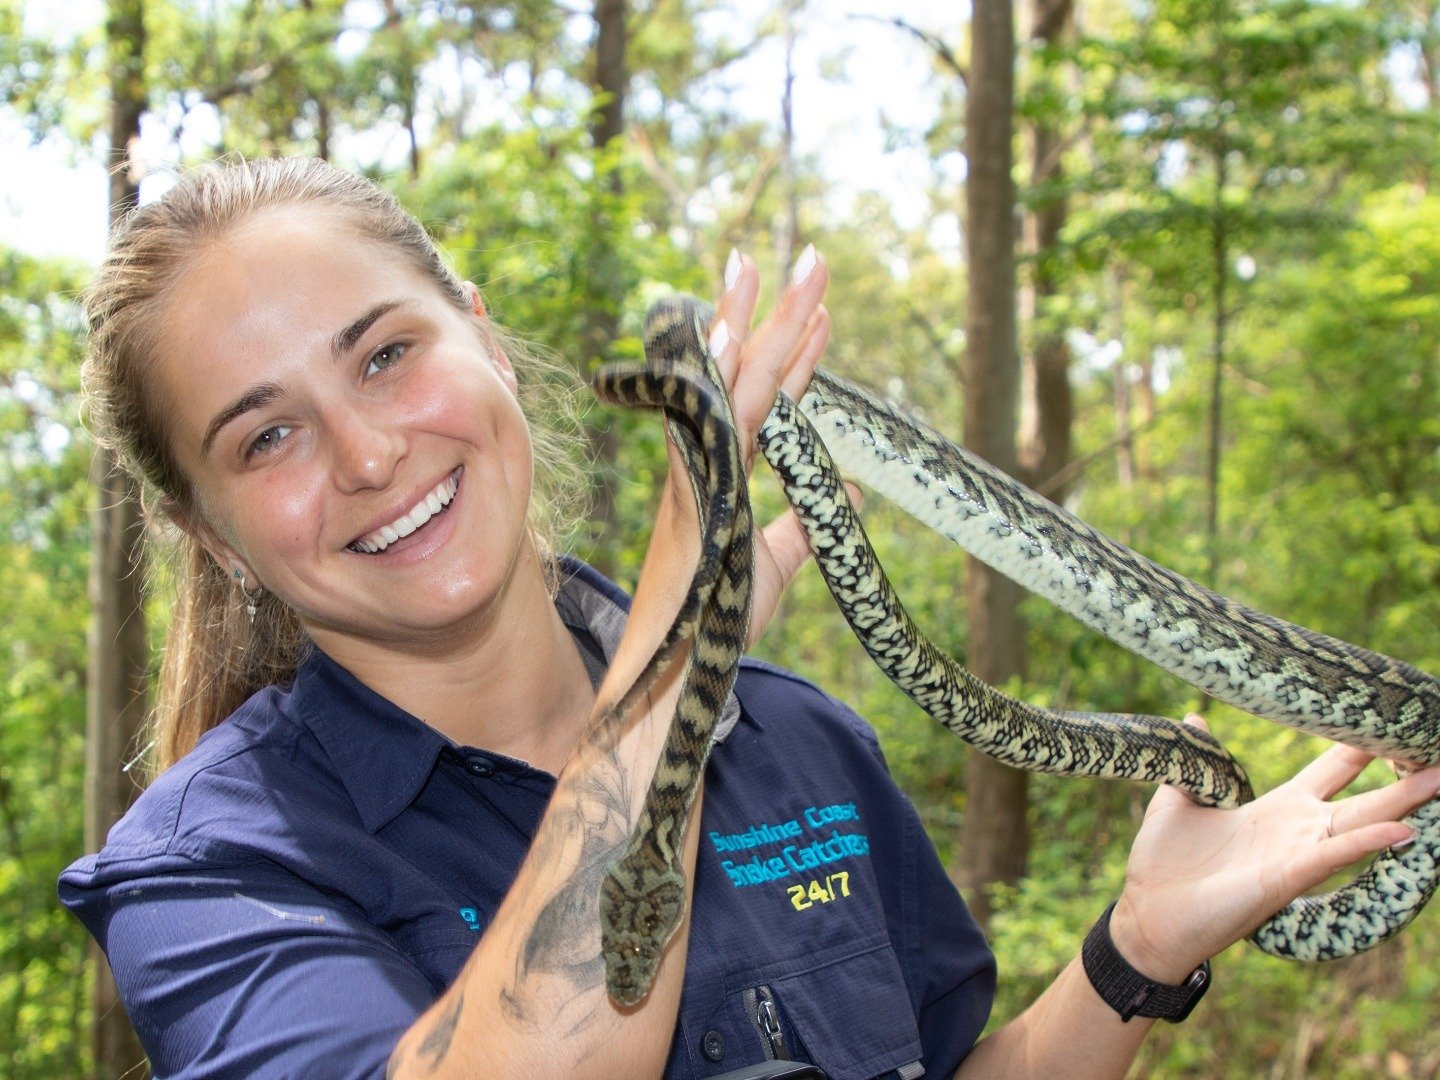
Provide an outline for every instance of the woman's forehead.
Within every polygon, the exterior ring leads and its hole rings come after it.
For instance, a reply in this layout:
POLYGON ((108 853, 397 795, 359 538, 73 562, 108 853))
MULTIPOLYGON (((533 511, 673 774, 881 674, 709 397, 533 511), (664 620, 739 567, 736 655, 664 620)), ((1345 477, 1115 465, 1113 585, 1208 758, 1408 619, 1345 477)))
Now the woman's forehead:
POLYGON ((164 394, 175 404, 176 433, 184 444, 194 444, 220 401, 228 401, 249 384, 301 377, 309 364, 328 360, 336 334, 378 303, 398 301, 408 304, 435 302, 439 293, 401 255, 328 216, 276 212, 260 217, 211 242, 179 276, 161 317, 156 364, 164 394))
POLYGON ((294 207, 270 210, 255 217, 211 242, 197 257, 184 276, 202 279, 201 288, 212 289, 221 284, 255 298, 275 293, 283 295, 297 287, 319 288, 322 296, 357 287, 391 286, 403 280, 414 284, 419 277, 405 255, 363 234, 337 213, 294 207))
POLYGON ((160 323, 166 344, 192 354, 196 349, 254 347, 264 340, 293 342, 308 334, 332 335, 362 310, 381 300, 433 298, 437 291, 401 253, 365 236, 330 213, 314 214, 294 210, 269 212, 210 242, 177 279, 160 323))

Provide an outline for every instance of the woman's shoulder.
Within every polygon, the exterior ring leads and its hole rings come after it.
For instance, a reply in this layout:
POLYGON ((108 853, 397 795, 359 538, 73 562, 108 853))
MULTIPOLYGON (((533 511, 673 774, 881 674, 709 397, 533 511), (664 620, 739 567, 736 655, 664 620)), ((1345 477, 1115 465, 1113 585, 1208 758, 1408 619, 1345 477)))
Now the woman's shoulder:
POLYGON ((85 886, 141 872, 183 869, 208 862, 233 861, 246 846, 245 838, 261 831, 281 792, 288 799, 314 800, 313 792, 327 787, 306 746, 303 726, 293 721, 284 688, 272 687, 257 692, 227 719, 205 734, 190 753, 155 778, 111 829, 101 850, 76 861, 62 876, 62 881, 85 886))
POLYGON ((855 744, 874 756, 881 757, 879 742, 874 728, 849 706, 804 677, 767 661, 747 657, 742 660, 735 688, 744 716, 763 730, 774 728, 777 735, 802 740, 825 737, 855 744))

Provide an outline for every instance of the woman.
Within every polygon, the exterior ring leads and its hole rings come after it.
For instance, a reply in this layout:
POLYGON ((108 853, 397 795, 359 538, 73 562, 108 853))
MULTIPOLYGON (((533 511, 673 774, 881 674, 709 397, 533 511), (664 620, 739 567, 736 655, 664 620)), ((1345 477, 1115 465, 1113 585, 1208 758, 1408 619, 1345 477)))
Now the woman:
MULTIPOLYGON (((536 477, 546 464, 522 412, 518 354, 498 337, 475 287, 453 278, 416 223, 369 183, 318 162, 287 160, 201 168, 126 224, 87 296, 92 346, 85 373, 98 431, 146 481, 187 545, 159 704, 162 772, 106 843, 61 876, 61 896, 102 943, 157 1076, 709 1076, 770 1056, 806 1056, 836 1076, 1122 1076, 1152 1020, 1122 1018, 1102 970, 1093 986, 1078 958, 1027 1013, 972 1047, 990 1010, 994 964, 863 723, 794 676, 746 661, 727 709, 683 855, 694 896, 645 1001, 618 1010, 604 994, 595 896, 599 880, 631 832, 678 694, 678 664, 625 724, 596 720, 641 671, 680 605, 698 545, 688 484, 673 463, 628 622, 625 597, 586 566, 550 556, 534 519, 536 477)), ((1096 948, 1191 1002, 1199 965, 1334 870, 1410 836, 1399 817, 1436 792, 1440 771, 1427 770, 1373 793, 1327 803, 1364 765, 1365 755, 1336 747, 1282 788, 1233 813, 1200 809, 1172 789, 1158 792, 1133 851, 1127 882, 1096 948)), ((801 392, 827 340, 826 266, 807 249, 771 315, 751 331, 759 280, 752 263, 732 256, 709 345, 726 374, 742 430, 752 437, 779 388, 801 392)), ((805 556, 798 524, 787 515, 758 534, 754 641, 805 556)))

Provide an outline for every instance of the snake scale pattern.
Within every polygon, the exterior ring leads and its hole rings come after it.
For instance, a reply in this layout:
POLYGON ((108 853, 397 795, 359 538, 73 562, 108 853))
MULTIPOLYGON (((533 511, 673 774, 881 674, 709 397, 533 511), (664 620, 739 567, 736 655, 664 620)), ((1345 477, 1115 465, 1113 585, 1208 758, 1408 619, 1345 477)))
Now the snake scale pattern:
POLYGON ((607 990, 619 1005, 634 1005, 648 992, 663 948, 684 916, 685 883, 680 864, 686 823, 718 718, 733 685, 749 626, 753 563, 752 518, 739 439, 722 379, 703 344, 712 314, 696 302, 657 305, 648 316, 644 333, 648 365, 641 369, 612 366, 597 371, 593 384, 600 397, 618 404, 663 410, 671 437, 685 461, 699 513, 702 547, 692 586, 662 644, 633 687, 611 708, 624 716, 670 664, 684 641, 694 641, 674 719, 629 845, 603 881, 599 901, 607 990))
MULTIPOLYGON (((1047 710, 1014 700, 980 682, 932 645, 911 621, 888 583, 840 481, 842 473, 860 480, 972 554, 1108 637, 1221 701, 1263 717, 1417 767, 1440 762, 1440 681, 1410 665, 1272 617, 1220 596, 1113 541, 896 408, 832 374, 819 370, 798 406, 782 396, 759 433, 761 448, 802 521, 821 572, 852 629, 882 670, 931 715, 981 750, 1020 768, 1071 775, 1117 777, 1176 784, 1204 805, 1235 806, 1254 797, 1244 771, 1211 735, 1163 718, 1047 710)), ((700 668, 700 656, 735 667, 748 623, 722 616, 739 608, 740 574, 727 575, 731 550, 748 546, 749 513, 738 445, 727 449, 713 439, 735 438, 725 405, 710 401, 701 421, 683 423, 670 403, 666 414, 691 470, 704 524, 721 524, 724 501, 737 508, 732 531, 713 540, 725 552, 711 570, 702 558, 690 598, 667 643, 697 632, 694 711, 683 704, 649 799, 632 847, 606 883, 602 923, 608 964, 612 943, 651 958, 648 965, 627 961, 628 977, 609 981, 610 993, 623 1003, 642 997, 665 937, 636 932, 625 904, 646 893, 651 877, 684 884, 673 858, 705 759, 714 718, 697 718, 703 696, 717 713, 725 697, 700 692, 722 676, 700 668), (624 867, 643 861, 665 869, 639 877, 624 867), (727 641, 705 640, 728 625, 734 635, 727 641), (684 756, 678 744, 694 746, 703 729, 706 743, 684 756), (647 829, 667 839, 652 846, 647 829)), ((1369 949, 1404 927, 1430 899, 1440 876, 1440 800, 1431 800, 1406 819, 1420 836, 1409 848, 1384 852, 1356 880, 1329 894, 1299 898, 1260 927, 1253 940, 1271 954, 1302 960, 1329 960, 1369 949)), ((649 378, 689 388, 673 400, 705 397, 691 380, 716 379, 703 342, 713 313, 697 300, 673 297, 653 307, 644 334, 649 378)), ((602 375, 596 389, 613 400, 614 368, 602 375)))

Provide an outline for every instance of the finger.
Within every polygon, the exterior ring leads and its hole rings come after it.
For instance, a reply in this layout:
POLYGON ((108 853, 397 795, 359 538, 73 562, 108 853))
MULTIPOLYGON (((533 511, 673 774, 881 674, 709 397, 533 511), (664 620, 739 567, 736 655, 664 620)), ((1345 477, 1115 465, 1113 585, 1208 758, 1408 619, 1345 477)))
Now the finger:
POLYGON ((739 368, 739 360, 753 317, 759 293, 759 274, 753 261, 733 248, 727 262, 725 288, 716 306, 716 320, 724 319, 728 333, 737 346, 735 350, 725 354, 724 360, 716 359, 728 390, 733 391, 739 368))
POLYGON ((793 510, 787 510, 767 525, 761 531, 764 543, 769 552, 778 573, 778 583, 780 592, 790 583, 811 555, 803 525, 793 510))
POLYGON ((792 400, 798 401, 804 394, 830 338, 830 319, 828 311, 822 303, 811 316, 801 340, 794 351, 782 377, 781 388, 792 400))
POLYGON ((1145 816, 1188 812, 1192 810, 1209 810, 1214 808, 1200 806, 1186 790, 1178 786, 1162 782, 1156 789, 1147 807, 1145 816))
POLYGON ((737 365, 743 342, 737 340, 727 318, 718 314, 711 325, 706 343, 706 348, 723 375, 727 368, 733 370, 737 365))
POLYGON ((799 281, 793 281, 782 291, 774 309, 748 337, 732 394, 735 414, 742 427, 753 433, 769 413, 786 368, 802 339, 812 316, 818 308, 828 280, 828 270, 810 246, 806 248, 811 260, 803 258, 796 268, 803 271, 808 260, 810 268, 799 281))
POLYGON ((1403 778, 1373 791, 1356 794, 1333 804, 1328 821, 1328 831, 1334 835, 1349 832, 1383 822, 1395 822, 1440 793, 1440 768, 1430 768, 1403 778))
POLYGON ((1320 798, 1327 801, 1348 786, 1373 759, 1372 755, 1358 749, 1341 744, 1336 744, 1328 749, 1298 773, 1291 782, 1320 798))
POLYGON ((793 511, 788 511, 762 529, 756 545, 756 574, 747 639, 747 647, 756 641, 773 616, 785 589, 808 557, 809 553, 802 528, 793 511))
MULTIPOLYGON (((829 339, 829 314, 822 305, 812 314, 804 335, 793 351, 782 372, 782 389, 794 402, 802 398, 829 339)), ((744 431, 752 430, 757 434, 774 406, 773 393, 763 414, 748 418, 737 417, 737 422, 744 431), (747 426, 747 419, 754 422, 747 426)), ((760 447, 756 438, 748 436, 745 440, 746 452, 745 463, 747 472, 751 470, 760 447)))
POLYGON ((1183 721, 1186 725, 1198 728, 1205 731, 1209 731, 1208 723, 1203 716, 1198 713, 1190 712, 1184 716, 1183 721))
POLYGON ((1298 850, 1294 864, 1296 892, 1311 889, 1356 863, 1390 847, 1404 844, 1415 836, 1414 831, 1402 823, 1393 821, 1370 825, 1343 833, 1298 850))

